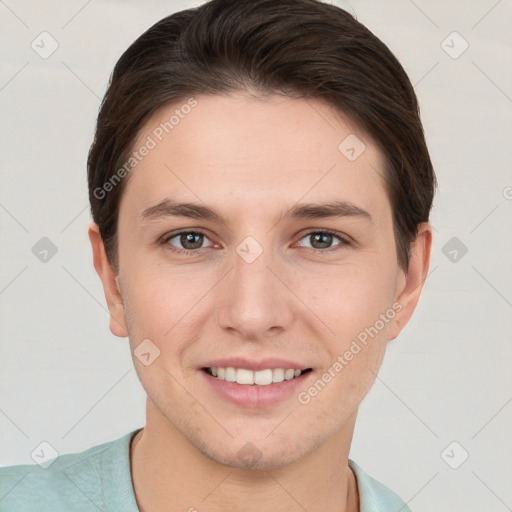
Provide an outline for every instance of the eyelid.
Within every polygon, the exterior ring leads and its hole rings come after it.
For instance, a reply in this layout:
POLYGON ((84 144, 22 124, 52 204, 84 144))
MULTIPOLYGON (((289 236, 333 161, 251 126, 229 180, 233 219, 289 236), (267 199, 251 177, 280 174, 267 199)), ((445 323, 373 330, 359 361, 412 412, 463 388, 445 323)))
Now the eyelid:
MULTIPOLYGON (((329 234, 339 239, 340 243, 324 249, 318 249, 311 247, 304 247, 307 249, 320 253, 325 253, 347 245, 352 245, 352 241, 350 237, 344 233, 329 229, 316 228, 312 228, 302 234, 297 240, 294 245, 307 237, 317 233, 329 234)), ((200 229, 187 228, 167 233, 161 237, 160 242, 163 245, 168 245, 172 248, 170 250, 177 253, 193 255, 212 246, 203 247, 196 249, 181 249, 168 243, 172 239, 184 233, 188 233, 199 234, 203 236, 215 245, 215 244, 204 230, 200 229)))
POLYGON ((211 246, 209 246, 196 249, 182 249, 173 245, 169 244, 170 240, 182 234, 186 233, 190 233, 202 235, 212 243, 212 245, 216 243, 211 240, 211 239, 206 232, 201 229, 195 229, 187 228, 167 233, 160 238, 160 244, 169 246, 171 251, 183 254, 193 255, 211 246))
POLYGON ((209 240, 209 237, 207 233, 201 229, 187 228, 186 229, 182 229, 174 231, 169 232, 165 234, 161 237, 161 241, 164 242, 169 240, 181 234, 188 233, 200 234, 208 238, 209 240))
POLYGON ((297 241, 298 242, 307 237, 317 233, 327 234, 332 235, 340 240, 341 243, 331 247, 324 249, 307 248, 319 252, 327 252, 332 249, 333 249, 339 245, 343 246, 347 245, 351 245, 353 243, 350 237, 344 233, 329 229, 315 228, 316 229, 311 229, 304 233, 300 237, 297 241))

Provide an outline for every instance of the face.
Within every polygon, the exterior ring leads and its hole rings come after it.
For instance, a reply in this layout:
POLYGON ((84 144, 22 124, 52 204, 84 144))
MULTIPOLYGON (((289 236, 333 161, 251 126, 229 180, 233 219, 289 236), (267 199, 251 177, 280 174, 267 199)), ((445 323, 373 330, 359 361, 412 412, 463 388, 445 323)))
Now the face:
MULTIPOLYGON (((241 94, 226 96, 196 96, 192 108, 182 108, 186 101, 161 110, 143 128, 134 149, 150 147, 131 172, 120 206, 118 229, 119 273, 116 277, 121 299, 116 306, 108 302, 116 321, 111 324, 114 334, 128 335, 138 375, 149 397, 151 421, 170 427, 212 460, 235 467, 274 468, 298 461, 325 444, 351 432, 359 404, 373 383, 389 339, 396 336, 414 309, 418 294, 398 266, 391 209, 382 177, 385 162, 373 141, 323 103, 276 96, 261 98, 241 94), (304 370, 291 380, 288 370, 304 370)), ((415 275, 425 273, 425 243, 416 257, 413 250, 411 262, 423 261, 415 275)))

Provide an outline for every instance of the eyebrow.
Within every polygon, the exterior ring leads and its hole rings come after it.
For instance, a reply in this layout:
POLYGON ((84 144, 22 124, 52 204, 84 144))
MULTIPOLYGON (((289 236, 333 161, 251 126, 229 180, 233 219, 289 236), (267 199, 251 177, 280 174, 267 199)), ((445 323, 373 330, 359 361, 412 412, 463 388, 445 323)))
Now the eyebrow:
MULTIPOLYGON (((334 201, 326 203, 318 203, 298 204, 293 207, 283 214, 280 214, 275 221, 277 223, 284 219, 320 219, 334 217, 360 217, 372 221, 370 213, 354 204, 346 201, 334 201)), ((227 221, 222 216, 210 207, 194 203, 186 202, 176 202, 167 198, 157 204, 146 209, 142 213, 140 218, 144 221, 149 221, 167 217, 177 216, 202 220, 210 220, 224 223, 227 221)))

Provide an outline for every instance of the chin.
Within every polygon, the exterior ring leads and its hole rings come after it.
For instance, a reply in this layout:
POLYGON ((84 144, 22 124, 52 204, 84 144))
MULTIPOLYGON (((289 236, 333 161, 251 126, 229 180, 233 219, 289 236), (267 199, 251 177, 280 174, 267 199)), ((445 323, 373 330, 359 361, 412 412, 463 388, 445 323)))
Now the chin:
POLYGON ((208 453, 204 454, 217 463, 230 468, 251 471, 266 471, 279 469, 287 466, 295 462, 301 458, 304 454, 292 452, 288 449, 282 449, 273 451, 269 448, 260 449, 253 442, 248 442, 238 450, 229 454, 221 453, 217 450, 212 450, 208 453))
POLYGON ((318 448, 322 444, 320 439, 294 439, 288 435, 285 442, 282 438, 269 439, 265 433, 262 437, 255 436, 251 437, 246 435, 241 439, 232 438, 220 440, 189 439, 201 453, 213 461, 226 467, 244 470, 258 471, 266 471, 280 469, 299 461, 318 448))

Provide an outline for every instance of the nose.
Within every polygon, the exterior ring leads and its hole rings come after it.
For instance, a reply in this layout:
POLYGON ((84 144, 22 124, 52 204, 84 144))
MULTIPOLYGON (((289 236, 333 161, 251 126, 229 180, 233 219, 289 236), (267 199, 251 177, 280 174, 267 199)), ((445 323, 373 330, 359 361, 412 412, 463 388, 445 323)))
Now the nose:
POLYGON ((219 291, 219 302, 216 310, 217 322, 221 328, 248 341, 256 341, 264 339, 284 331, 291 325, 294 316, 293 295, 287 287, 287 273, 282 265, 278 264, 278 258, 273 257, 270 250, 264 250, 254 261, 250 262, 234 251, 233 258, 233 268, 226 276, 219 291))

